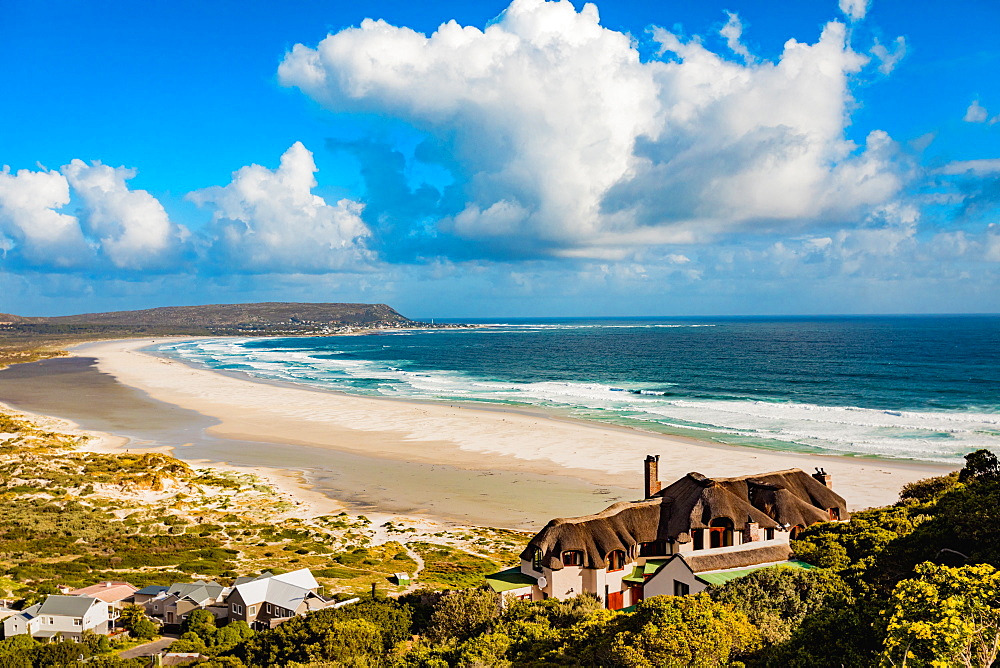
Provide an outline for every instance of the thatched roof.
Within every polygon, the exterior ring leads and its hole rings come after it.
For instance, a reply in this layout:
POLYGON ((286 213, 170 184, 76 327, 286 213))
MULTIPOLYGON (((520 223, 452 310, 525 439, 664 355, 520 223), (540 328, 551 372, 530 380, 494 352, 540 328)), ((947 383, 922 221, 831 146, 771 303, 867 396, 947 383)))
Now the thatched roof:
POLYGON ((785 561, 791 558, 792 551, 788 544, 781 543, 749 550, 743 549, 715 551, 707 553, 695 552, 686 552, 681 554, 694 573, 750 566, 765 563, 785 561))
POLYGON ((685 543, 691 540, 690 530, 707 528, 714 518, 728 518, 737 532, 744 529, 748 522, 756 522, 762 529, 799 525, 805 526, 829 519, 828 508, 838 508, 842 519, 849 517, 844 499, 800 469, 731 478, 710 478, 698 473, 690 473, 657 493, 653 498, 637 502, 619 502, 598 514, 575 518, 559 518, 551 521, 535 536, 521 555, 523 559, 532 560, 536 548, 542 551, 542 564, 554 570, 564 568, 561 558, 564 551, 582 551, 584 556, 583 567, 604 569, 606 555, 615 550, 623 550, 629 559, 636 557, 640 543, 660 540, 685 543))

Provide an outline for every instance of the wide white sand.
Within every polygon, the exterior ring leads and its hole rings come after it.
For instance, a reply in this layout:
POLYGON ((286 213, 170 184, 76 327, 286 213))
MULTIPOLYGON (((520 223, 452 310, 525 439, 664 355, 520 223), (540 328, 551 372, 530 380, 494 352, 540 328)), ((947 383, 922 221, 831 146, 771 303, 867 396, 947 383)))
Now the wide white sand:
POLYGON ((642 487, 642 461, 647 454, 660 454, 660 479, 668 483, 692 470, 711 476, 733 476, 798 467, 808 471, 819 465, 832 475, 834 488, 856 509, 894 502, 904 483, 946 472, 949 468, 937 464, 798 454, 751 448, 719 445, 554 417, 540 413, 498 410, 361 397, 262 382, 206 370, 138 351, 153 341, 142 339, 83 344, 73 354, 96 358, 98 368, 125 384, 144 391, 154 398, 219 419, 220 424, 209 429, 213 434, 228 438, 338 449, 372 456, 461 467, 479 471, 499 469, 575 476, 601 484, 642 487))

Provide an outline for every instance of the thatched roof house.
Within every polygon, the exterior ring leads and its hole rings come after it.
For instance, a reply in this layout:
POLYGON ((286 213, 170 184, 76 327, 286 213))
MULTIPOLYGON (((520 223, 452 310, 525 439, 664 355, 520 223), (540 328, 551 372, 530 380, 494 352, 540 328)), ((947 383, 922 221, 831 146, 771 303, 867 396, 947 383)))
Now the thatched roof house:
POLYGON ((642 544, 663 541, 670 543, 689 543, 692 530, 708 529, 714 521, 726 521, 732 530, 743 531, 751 524, 756 529, 786 530, 795 527, 806 527, 816 522, 850 518, 845 500, 829 488, 829 476, 819 472, 813 477, 799 469, 728 478, 709 478, 699 473, 690 473, 661 490, 657 481, 647 500, 617 503, 598 514, 570 519, 558 518, 551 521, 531 541, 520 557, 553 570, 563 569, 562 557, 566 553, 582 553, 583 568, 606 568, 606 556, 620 549, 631 560, 635 558, 642 544))

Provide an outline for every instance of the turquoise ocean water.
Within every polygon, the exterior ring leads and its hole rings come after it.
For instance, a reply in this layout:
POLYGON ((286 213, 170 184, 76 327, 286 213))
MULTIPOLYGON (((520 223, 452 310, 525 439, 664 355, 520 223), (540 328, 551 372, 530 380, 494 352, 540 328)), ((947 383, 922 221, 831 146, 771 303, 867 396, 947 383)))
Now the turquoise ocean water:
POLYGON ((896 317, 635 319, 538 319, 483 321, 486 327, 466 330, 442 329, 342 337, 217 339, 159 345, 158 353, 210 368, 244 372, 252 376, 356 394, 449 402, 487 403, 550 409, 579 418, 728 443, 825 453, 956 462, 968 451, 985 447, 1000 453, 1000 316, 896 317))

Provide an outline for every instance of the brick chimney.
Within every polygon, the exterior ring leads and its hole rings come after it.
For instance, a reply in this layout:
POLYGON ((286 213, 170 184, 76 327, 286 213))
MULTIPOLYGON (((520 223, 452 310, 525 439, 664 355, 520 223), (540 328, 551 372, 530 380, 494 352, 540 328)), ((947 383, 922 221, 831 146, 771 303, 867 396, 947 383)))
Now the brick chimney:
POLYGON ((832 476, 826 473, 825 469, 820 468, 816 468, 816 473, 812 474, 812 477, 829 488, 832 488, 832 476))
POLYGON ((658 476, 658 465, 659 455, 648 455, 644 461, 645 497, 648 499, 661 490, 662 485, 658 476))

